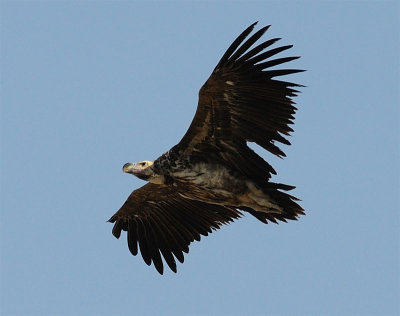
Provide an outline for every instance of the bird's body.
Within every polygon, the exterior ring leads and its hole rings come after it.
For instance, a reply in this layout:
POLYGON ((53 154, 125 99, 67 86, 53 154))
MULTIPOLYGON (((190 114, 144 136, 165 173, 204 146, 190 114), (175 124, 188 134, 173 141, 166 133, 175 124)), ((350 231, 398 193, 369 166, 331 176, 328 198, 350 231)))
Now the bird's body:
POLYGON ((171 153, 167 152, 157 159, 154 163, 154 170, 160 170, 154 174, 160 175, 154 179, 149 181, 153 183, 173 186, 182 197, 209 203, 224 205, 240 208, 241 207, 248 207, 261 212, 282 212, 282 208, 272 200, 268 193, 268 181, 257 183, 252 179, 230 167, 215 157, 202 157, 196 158, 196 154, 192 156, 194 161, 188 160, 183 161, 170 159, 171 153), (265 191, 261 190, 264 186, 265 191))
POLYGON ((283 137, 293 131, 289 126, 293 122, 295 110, 292 99, 298 93, 294 88, 300 85, 272 78, 301 71, 294 69, 275 70, 269 68, 299 58, 288 57, 266 60, 292 46, 285 46, 263 51, 280 39, 272 39, 250 48, 264 34, 268 27, 262 28, 245 41, 254 27, 253 23, 229 47, 200 91, 197 110, 189 129, 178 144, 153 161, 125 164, 122 170, 150 183, 133 192, 123 206, 109 221, 116 222, 112 233, 119 238, 122 229, 128 231, 128 246, 133 254, 137 255, 139 245, 143 258, 148 265, 153 262, 159 273, 164 272, 160 253, 172 270, 176 272, 175 257, 183 263, 183 252, 187 252, 191 241, 200 239, 200 234, 205 235, 240 216, 238 209, 248 212, 264 223, 297 219, 304 211, 296 202, 296 198, 286 193, 295 187, 270 181, 271 176, 276 173, 272 166, 251 149, 247 143, 252 141, 278 157, 286 156, 275 143, 291 144, 283 137))

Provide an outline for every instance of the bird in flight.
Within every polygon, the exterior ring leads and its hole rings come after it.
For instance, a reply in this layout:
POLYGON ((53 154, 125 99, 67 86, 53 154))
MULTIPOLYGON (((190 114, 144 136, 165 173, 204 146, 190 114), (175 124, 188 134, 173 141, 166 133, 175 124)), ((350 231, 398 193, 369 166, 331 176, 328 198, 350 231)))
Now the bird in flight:
POLYGON ((257 22, 243 31, 228 48, 205 83, 200 89, 197 110, 188 130, 179 143, 153 161, 142 161, 135 163, 126 163, 122 170, 148 182, 140 188, 133 191, 124 204, 108 221, 115 224, 111 233, 118 239, 123 231, 127 231, 128 248, 134 256, 140 251, 146 265, 153 263, 159 273, 163 274, 164 269, 162 257, 172 271, 177 272, 176 259, 183 264, 184 253, 188 253, 190 243, 237 219, 243 215, 240 211, 248 212, 263 223, 291 220, 296 220, 299 215, 305 215, 304 210, 297 203, 298 199, 286 192, 295 187, 269 181, 276 173, 272 166, 250 148, 247 142, 254 142, 277 157, 285 157, 284 152, 277 146, 277 142, 290 145, 286 138, 293 130, 290 126, 293 122, 296 109, 292 98, 296 96, 300 85, 275 78, 303 71, 296 69, 278 69, 273 67, 294 60, 300 57, 274 57, 293 45, 270 48, 281 38, 275 38, 255 44, 270 27, 263 27, 249 37, 257 22))

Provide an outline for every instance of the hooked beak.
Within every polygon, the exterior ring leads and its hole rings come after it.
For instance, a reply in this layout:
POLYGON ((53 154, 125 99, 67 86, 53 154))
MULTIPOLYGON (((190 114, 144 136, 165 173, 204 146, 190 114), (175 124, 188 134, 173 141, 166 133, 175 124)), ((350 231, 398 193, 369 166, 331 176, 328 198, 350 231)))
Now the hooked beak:
POLYGON ((138 173, 139 171, 140 173, 140 169, 138 168, 136 163, 126 163, 123 167, 122 169, 124 173, 129 173, 134 175, 138 173))

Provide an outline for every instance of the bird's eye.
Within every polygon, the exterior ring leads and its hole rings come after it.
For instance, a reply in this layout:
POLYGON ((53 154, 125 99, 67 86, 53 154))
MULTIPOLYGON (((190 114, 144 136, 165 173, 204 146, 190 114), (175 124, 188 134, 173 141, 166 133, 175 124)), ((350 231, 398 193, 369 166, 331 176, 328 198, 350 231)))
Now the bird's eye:
POLYGON ((141 162, 140 164, 143 168, 146 164, 145 162, 141 162))

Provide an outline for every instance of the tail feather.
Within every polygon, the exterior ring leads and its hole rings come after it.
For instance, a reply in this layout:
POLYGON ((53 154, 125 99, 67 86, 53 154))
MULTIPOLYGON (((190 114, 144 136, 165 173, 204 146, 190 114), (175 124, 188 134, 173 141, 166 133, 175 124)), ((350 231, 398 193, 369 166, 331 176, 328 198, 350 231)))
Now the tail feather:
POLYGON ((271 212, 265 212, 257 211, 252 208, 243 206, 240 209, 249 213, 255 217, 262 222, 267 224, 269 222, 278 223, 277 221, 287 222, 287 220, 297 220, 300 215, 305 215, 304 209, 296 202, 301 200, 293 196, 281 191, 289 191, 294 189, 294 186, 287 185, 279 183, 268 183, 263 190, 282 210, 281 212, 277 212, 276 209, 271 209, 271 212))

